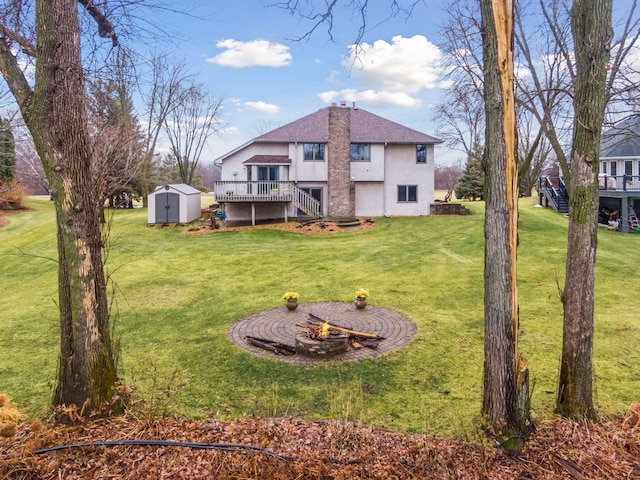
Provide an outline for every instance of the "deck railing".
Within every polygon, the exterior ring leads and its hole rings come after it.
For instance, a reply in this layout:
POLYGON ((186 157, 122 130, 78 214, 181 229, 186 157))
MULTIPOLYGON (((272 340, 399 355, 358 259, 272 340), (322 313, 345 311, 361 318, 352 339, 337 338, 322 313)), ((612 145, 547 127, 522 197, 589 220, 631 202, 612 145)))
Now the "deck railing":
POLYGON ((293 182, 285 181, 256 181, 252 182, 244 181, 219 181, 214 183, 214 190, 217 202, 288 202, 293 201, 293 191, 294 187, 293 182))
POLYGON ((611 190, 634 191, 640 190, 640 176, 625 175, 611 176, 613 175, 600 174, 598 179, 599 181, 599 188, 602 190, 611 190))
POLYGON ((266 202, 293 202, 294 206, 313 218, 321 218, 320 203, 306 192, 296 187, 294 182, 288 181, 219 181, 214 183, 214 190, 216 201, 223 203, 266 202))

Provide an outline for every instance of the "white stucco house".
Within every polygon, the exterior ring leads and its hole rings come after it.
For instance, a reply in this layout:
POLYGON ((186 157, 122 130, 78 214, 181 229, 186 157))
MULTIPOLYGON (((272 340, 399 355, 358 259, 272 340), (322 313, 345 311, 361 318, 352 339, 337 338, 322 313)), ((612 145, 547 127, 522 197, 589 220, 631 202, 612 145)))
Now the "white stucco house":
POLYGON ((434 198, 434 148, 441 140, 391 121, 354 106, 349 107, 344 102, 325 108, 261 135, 216 159, 215 163, 221 167, 221 181, 215 183, 214 190, 217 202, 224 203, 229 218, 233 220, 259 220, 306 216, 332 218, 362 216, 410 216, 429 215, 434 198))

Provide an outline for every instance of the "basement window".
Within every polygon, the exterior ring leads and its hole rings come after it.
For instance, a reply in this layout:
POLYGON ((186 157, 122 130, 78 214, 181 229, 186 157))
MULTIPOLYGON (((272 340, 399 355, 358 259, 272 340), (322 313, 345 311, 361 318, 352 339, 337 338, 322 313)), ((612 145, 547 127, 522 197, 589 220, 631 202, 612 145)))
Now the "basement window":
POLYGON ((398 203, 402 203, 417 202, 417 185, 398 185, 398 203))

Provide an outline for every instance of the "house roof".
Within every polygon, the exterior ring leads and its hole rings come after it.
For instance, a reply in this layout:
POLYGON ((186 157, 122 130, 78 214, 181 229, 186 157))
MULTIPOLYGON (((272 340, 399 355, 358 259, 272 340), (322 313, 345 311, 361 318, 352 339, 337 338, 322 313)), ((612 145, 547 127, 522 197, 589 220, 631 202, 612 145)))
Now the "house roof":
POLYGON ((352 143, 390 143, 429 144, 442 143, 442 140, 404 126, 359 108, 353 107, 326 107, 311 114, 275 129, 255 138, 254 142, 258 143, 267 142, 292 142, 323 143, 327 141, 328 135, 328 116, 329 108, 349 108, 351 121, 350 128, 352 143))
POLYGON ((603 133, 602 136, 600 158, 621 157, 640 157, 640 115, 633 115, 618 123, 614 126, 603 133))
POLYGON ((291 164, 291 159, 286 155, 255 155, 242 163, 244 164, 260 164, 264 163, 269 164, 291 164))

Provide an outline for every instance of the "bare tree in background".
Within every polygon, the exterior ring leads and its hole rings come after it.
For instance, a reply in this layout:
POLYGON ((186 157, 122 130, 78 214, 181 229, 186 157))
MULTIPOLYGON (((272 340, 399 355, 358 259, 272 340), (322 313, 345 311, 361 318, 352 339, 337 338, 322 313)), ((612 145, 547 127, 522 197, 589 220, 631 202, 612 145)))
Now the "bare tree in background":
POLYGON ((19 113, 14 111, 9 116, 11 119, 12 130, 14 134, 16 158, 15 172, 17 181, 26 194, 48 194, 48 188, 47 181, 43 169, 42 164, 36 152, 32 137, 19 113))
POLYGON ((140 172, 140 192, 143 198, 143 205, 147 207, 147 195, 155 185, 153 183, 153 161, 158 141, 169 114, 180 104, 184 101, 184 96, 187 92, 185 86, 193 81, 193 75, 188 73, 184 63, 178 61, 170 60, 167 54, 155 53, 150 60, 149 84, 141 84, 141 93, 145 106, 145 111, 143 116, 145 128, 144 137, 144 158, 140 172))
MULTIPOLYGON (((529 110, 540 124, 560 166, 566 183, 570 183, 570 163, 566 153, 569 149, 574 121, 574 94, 576 79, 575 41, 572 34, 569 16, 570 0, 554 0, 550 2, 542 1, 518 5, 516 17, 516 43, 518 47, 518 60, 528 74, 516 76, 521 107, 529 110)), ((611 49, 613 53, 608 64, 608 75, 605 87, 606 102, 605 121, 609 116, 609 122, 614 122, 634 112, 640 91, 638 68, 632 61, 640 36, 640 17, 637 7, 637 0, 633 0, 618 13, 620 20, 616 27, 611 49)))
POLYGON ((143 161, 142 146, 142 136, 136 119, 133 115, 132 104, 124 86, 113 81, 96 81, 89 86, 89 116, 90 132, 92 143, 92 164, 93 176, 100 199, 99 204, 103 207, 101 219, 104 223, 104 205, 109 198, 125 191, 132 195, 132 183, 139 171, 143 161))
POLYGON ((434 171, 434 186, 436 190, 446 190, 444 201, 450 201, 454 190, 458 181, 462 175, 462 171, 460 167, 447 165, 448 166, 435 166, 434 171))
POLYGON ((446 53, 448 75, 451 85, 446 91, 444 101, 435 105, 435 119, 438 125, 437 135, 444 140, 445 144, 450 148, 463 151, 466 159, 473 156, 478 145, 484 145, 484 84, 482 58, 482 45, 479 4, 477 0, 455 0, 448 5, 449 14, 447 23, 442 27, 441 47, 446 53))
MULTIPOLYGON (((449 71, 448 75, 451 85, 446 91, 444 101, 435 106, 435 118, 438 124, 437 134, 450 148, 464 151, 466 158, 472 158, 476 156, 478 146, 484 147, 485 112, 484 107, 484 69, 482 63, 482 49, 479 1, 475 0, 455 0, 446 6, 449 14, 443 27, 440 46, 446 53, 446 63, 449 71)), ((517 117, 526 120, 517 122, 519 136, 523 141, 519 145, 518 155, 520 184, 523 188, 525 193, 529 194, 545 162, 545 156, 548 150, 536 150, 545 146, 545 142, 534 132, 535 126, 520 107, 517 117)), ((518 106, 523 102, 517 96, 518 106)))
POLYGON ((205 92, 202 85, 193 84, 185 88, 184 92, 179 95, 181 99, 168 114, 164 121, 163 129, 170 141, 172 153, 177 162, 181 179, 186 184, 193 185, 195 173, 203 150, 209 138, 223 128, 220 118, 222 111, 222 100, 214 97, 205 92))
POLYGON ((531 196, 534 188, 544 168, 548 166, 552 151, 551 147, 544 133, 544 129, 533 117, 529 112, 522 108, 517 108, 517 118, 519 135, 518 150, 518 164, 519 186, 521 195, 526 196, 531 196))

